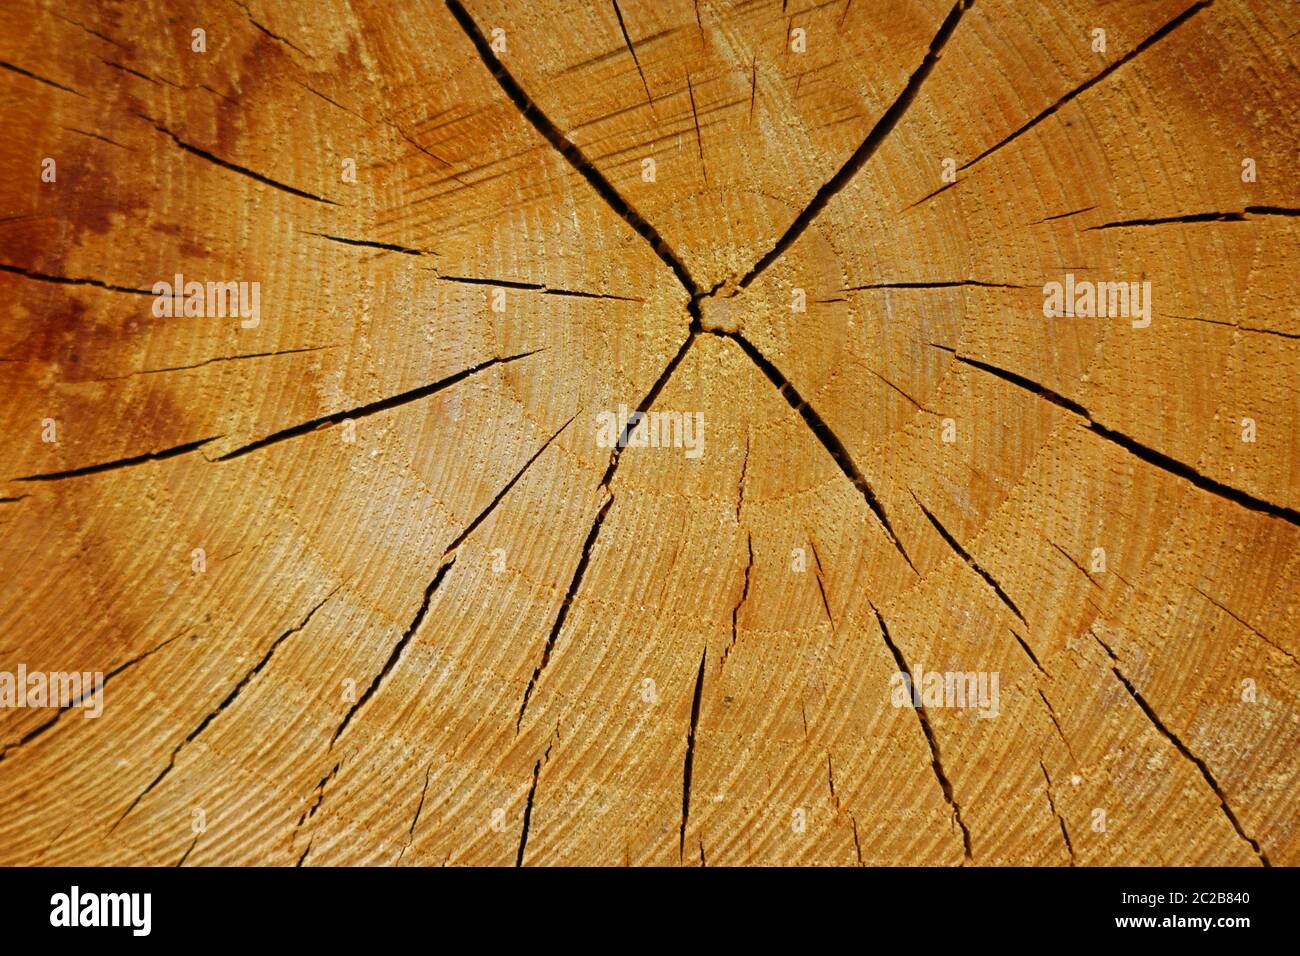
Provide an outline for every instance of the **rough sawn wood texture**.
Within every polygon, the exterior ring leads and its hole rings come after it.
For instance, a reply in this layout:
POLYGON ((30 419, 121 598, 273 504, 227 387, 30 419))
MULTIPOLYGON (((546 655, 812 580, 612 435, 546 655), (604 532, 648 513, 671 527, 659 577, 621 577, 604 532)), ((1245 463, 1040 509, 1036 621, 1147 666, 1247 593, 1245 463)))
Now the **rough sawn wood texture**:
POLYGON ((0 709, 0 863, 185 865, 1300 864, 1300 399, 1296 160, 1300 10, 1283 0, 958 0, 553 3, 540 0, 8 2, 0 10, 0 462, 0 670, 104 672, 103 716, 85 720, 81 707, 0 709), (1066 278, 1150 284, 1151 320, 1044 316, 1044 285, 1066 278), (703 414, 704 450, 599 446, 598 417, 620 408, 703 414), (260 319, 155 315, 154 283, 185 279, 260 283, 260 319), (999 675, 997 717, 968 708, 894 706, 890 680, 903 671, 999 675))

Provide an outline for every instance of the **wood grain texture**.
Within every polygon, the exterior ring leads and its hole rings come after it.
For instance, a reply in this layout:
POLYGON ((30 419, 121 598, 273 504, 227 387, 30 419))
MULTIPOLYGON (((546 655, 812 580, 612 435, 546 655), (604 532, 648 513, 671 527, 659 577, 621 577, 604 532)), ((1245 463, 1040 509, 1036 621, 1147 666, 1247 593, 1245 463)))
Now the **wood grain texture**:
POLYGON ((0 863, 193 865, 1300 864, 1300 309, 1297 305, 1297 8, 1280 0, 940 0, 515 2, 511 0, 182 0, 96 3, 11 0, 0 7, 0 443, 0 670, 103 672, 103 716, 84 720, 80 708, 0 708, 0 863), (1150 282, 1151 320, 1044 316, 1044 286, 1069 274, 1090 282, 1150 282), (154 283, 189 279, 259 283, 261 319, 155 315, 154 283), (618 409, 703 414, 704 450, 600 446, 598 417, 618 409), (893 706, 891 680, 902 671, 999 675, 998 709, 893 706))

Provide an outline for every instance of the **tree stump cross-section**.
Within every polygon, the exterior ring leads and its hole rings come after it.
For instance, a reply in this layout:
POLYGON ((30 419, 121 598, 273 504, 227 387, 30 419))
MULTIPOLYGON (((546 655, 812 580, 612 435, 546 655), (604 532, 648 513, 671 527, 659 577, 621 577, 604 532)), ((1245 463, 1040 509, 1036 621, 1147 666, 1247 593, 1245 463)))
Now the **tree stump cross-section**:
POLYGON ((0 198, 0 461, 0 863, 32 865, 1051 865, 1300 863, 1300 406, 1296 10, 1280 0, 808 1, 227 0, 10 1, 0 12, 0 198))

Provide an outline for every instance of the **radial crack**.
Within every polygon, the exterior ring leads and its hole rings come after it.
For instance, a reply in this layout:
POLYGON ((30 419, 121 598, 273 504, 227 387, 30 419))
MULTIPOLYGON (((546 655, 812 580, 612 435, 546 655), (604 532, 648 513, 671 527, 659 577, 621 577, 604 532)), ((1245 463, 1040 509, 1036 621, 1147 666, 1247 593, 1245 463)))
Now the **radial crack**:
POLYGON ((1202 777, 1218 799, 1222 809, 1238 836, 1250 845, 1264 867, 1271 867, 1271 862, 1256 840, 1248 835, 1229 804, 1226 796, 1205 762, 1191 751, 1164 723, 1143 696, 1118 667, 1119 660, 1112 650, 1093 633, 1094 637, 1112 661, 1111 670, 1151 723, 1181 754, 1199 770, 1202 777))
POLYGON ((1243 325, 1232 322, 1219 320, 1198 316, 1187 316, 1169 313, 1160 313, 1161 315, 1174 318, 1205 323, 1233 329, 1239 331, 1270 335, 1293 340, 1300 339, 1300 333, 1289 333, 1284 331, 1243 325))
MULTIPOLYGON (((161 86, 165 82, 143 72, 120 63, 100 57, 101 62, 112 68, 150 83, 161 86)), ((169 84, 174 86, 177 84, 169 84)))
MULTIPOLYGON (((913 707, 930 750, 932 758, 932 767, 944 797, 951 809, 954 819, 962 834, 965 860, 973 861, 971 837, 970 832, 962 818, 960 808, 955 799, 953 788, 942 766, 939 746, 923 704, 918 702, 913 707)), ((875 615, 884 641, 895 661, 900 673, 905 674, 908 680, 908 687, 915 687, 914 677, 908 664, 901 651, 892 638, 883 617, 878 609, 872 604, 872 609, 875 615)))
POLYGON ((66 16, 55 10, 48 11, 58 18, 79 28, 88 34, 123 50, 130 50, 126 46, 103 33, 92 28, 83 23, 66 16))
POLYGON ((880 502, 871 486, 853 460, 847 448, 825 421, 798 392, 790 381, 751 343, 739 332, 718 333, 735 341, 777 389, 790 406, 802 419, 849 480, 859 491, 896 549, 915 573, 916 568, 895 533, 880 502))
MULTIPOLYGON (((912 496, 923 513, 943 539, 956 554, 990 586, 1001 601, 1028 628, 1028 622, 1015 603, 989 572, 984 569, 942 524, 913 491, 911 491, 912 496)), ((1037 666, 1036 656, 1033 660, 1037 666)))
POLYGON ((1159 218, 1135 219, 1111 222, 1089 227, 1087 231, 1186 223, 1215 222, 1233 222, 1246 221, 1253 216, 1274 216, 1293 217, 1300 216, 1300 209, 1264 206, 1248 206, 1242 211, 1192 213, 1159 218))
POLYGON ((105 290, 145 296, 154 296, 151 290, 141 289, 109 283, 92 278, 59 276, 40 272, 12 265, 0 263, 0 271, 8 272, 35 281, 59 284, 93 287, 105 290))
POLYGON ((539 349, 500 358, 493 358, 434 382, 382 399, 349 409, 328 414, 278 431, 219 456, 215 461, 226 461, 261 449, 279 442, 312 432, 321 427, 340 423, 346 419, 357 419, 383 412, 432 395, 492 366, 510 363, 545 350, 539 349))
POLYGON ((868 367, 867 370, 869 372, 884 384, 900 395, 918 410, 930 414, 937 414, 919 403, 910 395, 895 384, 872 368, 868 367))
POLYGON ((139 370, 91 381, 115 381, 142 375, 157 374, 185 370, 190 370, 217 363, 312 352, 336 348, 338 346, 329 346, 307 347, 255 353, 247 353, 230 356, 217 356, 193 364, 139 370))
POLYGON ((1074 753, 1071 745, 1060 724, 1053 706, 1041 688, 1036 688, 1038 693, 1044 704, 1048 712, 1049 716, 1069 755, 1072 761, 1077 765, 1078 761, 1074 753))
MULTIPOLYGON (((83 687, 83 693, 75 700, 69 701, 67 705, 59 708, 53 716, 12 743, 0 749, 0 761, 4 760, 10 752, 31 742, 56 725, 63 716, 82 703, 90 692, 83 687)), ((150 649, 122 663, 105 674, 99 692, 108 685, 109 680, 137 663, 146 659, 181 637, 185 631, 164 641, 150 649)))
POLYGON ((85 94, 67 86, 40 76, 5 61, 0 61, 0 68, 6 69, 17 74, 37 81, 48 86, 85 98, 85 94))
POLYGON ((626 27, 622 13, 617 0, 611 0, 621 32, 628 50, 631 55, 641 80, 647 97, 647 101, 653 111, 653 99, 647 81, 626 27))
POLYGON ((324 775, 313 790, 314 798, 311 804, 301 814, 297 825, 299 829, 305 821, 314 816, 323 800, 325 789, 340 769, 341 763, 336 761, 331 770, 324 775))
POLYGON ((1096 205, 1052 215, 1051 215, 1030 224, 1031 225, 1037 225, 1042 223, 1064 219, 1088 212, 1096 208, 1096 205))
POLYGON ((413 842, 415 830, 418 824, 424 805, 432 769, 432 763, 426 769, 424 782, 416 809, 409 828, 407 840, 400 851, 395 864, 399 864, 405 852, 409 849, 413 842))
POLYGON ((629 302, 644 303, 644 299, 628 296, 623 296, 606 293, 596 293, 592 292, 548 287, 544 287, 540 290, 544 294, 560 296, 600 299, 629 302))
POLYGON ((418 629, 428 611, 432 597, 457 559, 453 556, 441 562, 434 576, 423 592, 422 600, 413 618, 391 650, 389 656, 378 673, 373 677, 364 691, 351 706, 331 737, 329 747, 331 749, 347 728, 354 716, 372 697, 400 659, 404 650, 418 629))
POLYGON ((192 145, 183 140, 176 134, 162 125, 154 123, 155 129, 169 137, 173 142, 183 150, 208 161, 220 167, 252 179, 291 195, 330 205, 340 205, 334 201, 277 181, 246 167, 221 158, 204 149, 192 145))
POLYGON ((176 868, 182 867, 197 844, 199 837, 200 836, 196 835, 187 849, 175 865, 176 868))
MULTIPOLYGON (((605 499, 590 528, 566 593, 544 646, 541 659, 530 678, 525 690, 516 722, 516 734, 520 729, 532 694, 549 661, 557 640, 585 574, 592 551, 606 516, 614 501, 611 484, 620 461, 622 451, 675 370, 692 346, 697 333, 694 320, 692 326, 681 346, 662 371, 637 407, 637 415, 630 416, 616 446, 611 452, 609 463, 599 486, 605 493, 605 499)), ((699 307, 693 298, 691 305, 699 307)))
POLYGON ((826 614, 833 633, 836 631, 835 621, 830 608, 824 584, 823 575, 824 574, 818 551, 810 534, 809 543, 814 556, 816 571, 815 575, 824 610, 826 614))
POLYGON ((679 860, 683 860, 685 835, 689 817, 691 787, 695 744, 702 697, 707 651, 707 647, 702 654, 694 690, 684 759, 682 811, 679 844, 679 860))
POLYGON ((523 116, 569 163, 590 184, 609 207, 650 244, 655 253, 673 272, 690 295, 696 296, 698 289, 686 266, 652 225, 641 216, 584 154, 544 113, 497 57, 490 44, 460 0, 446 0, 446 5, 474 46, 479 56, 507 96, 523 116))
POLYGON ((516 280, 467 276, 439 275, 438 280, 456 283, 475 284, 534 291, 541 291, 546 287, 542 284, 516 280))
POLYGON ((520 729, 529 701, 538 681, 549 662, 557 640, 575 598, 590 559, 591 553, 603 523, 614 500, 607 488, 605 500, 598 512, 585 540, 575 571, 543 648, 542 657, 531 676, 524 693, 516 723, 516 734, 520 729))
POLYGON ((1084 406, 1053 391, 1042 385, 1016 373, 956 354, 954 350, 941 346, 936 346, 952 353, 956 361, 980 369, 1046 400, 1085 419, 1088 430, 1125 450, 1132 455, 1168 473, 1183 479, 1200 489, 1232 502, 1244 508, 1279 518, 1293 525, 1300 526, 1300 511, 1262 499, 1240 489, 1227 485, 1197 471, 1192 467, 1129 436, 1098 423, 1084 406))
POLYGON ((542 767, 549 759, 553 744, 553 740, 547 747, 542 757, 537 760, 534 770, 532 784, 528 793, 522 822, 521 834, 516 857, 516 866, 522 868, 531 824, 531 818, 542 767))
POLYGON ((762 256, 739 283, 742 288, 747 286, 782 254, 800 236, 835 195, 842 190, 871 157, 905 114, 938 61, 943 50, 965 11, 972 6, 974 0, 958 0, 943 21, 919 67, 912 73, 903 89, 888 109, 882 114, 861 144, 838 171, 818 190, 803 211, 799 213, 771 250, 762 256))
POLYGON ((601 482, 602 487, 609 489, 623 451, 628 444, 632 435, 639 426, 678 366, 693 345, 697 333, 694 321, 687 335, 679 349, 669 361, 636 408, 636 415, 630 416, 620 437, 616 448, 611 451, 611 458, 601 482))
POLYGON ((134 148, 123 145, 103 135, 68 126, 61 127, 68 131, 109 144, 127 151, 136 152, 134 148))
POLYGON ((747 599, 750 586, 750 581, 754 560, 752 544, 752 534, 747 533, 747 543, 748 559, 744 572, 741 596, 732 610, 731 619, 731 639, 724 651, 719 664, 719 669, 724 664, 737 641, 738 633, 738 616, 740 611, 747 599))
POLYGON ((740 522, 744 498, 748 464, 751 449, 749 436, 747 431, 745 453, 742 463, 741 471, 738 486, 737 500, 735 513, 737 523, 740 522))
POLYGON ((519 469, 494 497, 445 549, 444 558, 452 554, 478 528, 542 454, 576 418, 578 413, 576 413, 555 431, 519 469))
POLYGON ((1044 668, 1032 648, 1024 638, 1012 628, 1008 627, 1008 629, 1022 649, 1032 662, 1039 672, 1050 679, 1051 675, 1044 668))
POLYGON ((749 110, 748 123, 752 125, 755 101, 756 97, 757 75, 756 66, 757 68, 757 58, 755 53, 752 61, 751 68, 751 94, 749 106, 749 110))
POLYGON ((948 190, 960 185, 961 180, 955 180, 936 189, 909 205, 904 211, 908 211, 921 205, 943 193, 948 190))
MULTIPOLYGON (((313 790, 314 798, 309 807, 303 810, 290 838, 290 847, 295 842, 302 827, 307 820, 314 816, 324 798, 325 788, 338 772, 342 762, 336 762, 331 769, 320 780, 313 790)), ((307 846, 296 862, 295 866, 302 867, 314 844, 314 835, 308 842, 307 846)))
POLYGON ((437 255, 432 251, 413 248, 391 243, 343 237, 317 232, 307 232, 306 234, 337 243, 351 246, 362 247, 395 252, 412 256, 422 256, 437 255))
POLYGON ((271 39, 289 47, 300 54, 312 58, 305 51, 286 38, 273 32, 254 19, 246 3, 235 0, 238 5, 243 8, 249 23, 261 33, 271 39))
POLYGON ((1062 837, 1070 857, 1070 865, 1074 866, 1076 862, 1074 850, 1064 821, 1056 807, 1053 794, 1051 779, 1041 758, 1039 762, 1046 782, 1046 796, 1052 813, 1057 819, 1062 837))
POLYGON ((1235 621, 1266 644, 1286 657, 1295 665, 1300 666, 1300 660, 1295 655, 1272 640, 1224 605, 1212 597, 1200 588, 1194 585, 1193 589, 1209 603, 1235 621))
POLYGON ((433 596, 456 560, 456 551, 493 511, 540 456, 577 416, 576 413, 544 442, 490 501, 444 550, 438 569, 424 592, 422 600, 410 624, 393 647, 388 658, 378 674, 371 681, 363 693, 345 715, 330 741, 331 750, 346 729, 353 717, 380 688, 381 684, 396 666, 427 614, 433 596))
POLYGON ((886 289, 918 289, 972 287, 1014 289, 1022 289, 1027 287, 1020 285, 991 282, 969 279, 957 280, 898 282, 887 282, 846 287, 844 291, 849 292, 856 291, 886 289))
POLYGON ((162 450, 62 471, 23 476, 10 480, 28 482, 50 481, 96 474, 146 463, 173 458, 196 450, 222 436, 212 436, 162 450))
POLYGON ((534 291, 550 295, 599 299, 644 303, 644 299, 637 297, 551 287, 540 283, 484 277, 437 275, 438 280, 455 283, 481 285, 504 288, 510 288, 528 291, 534 291))
MULTIPOLYGON (((396 121, 385 115, 382 119, 393 129, 410 145, 423 154, 433 159, 442 166, 452 170, 454 165, 419 143, 396 121)), ((450 175, 462 188, 470 185, 460 178, 460 175, 453 170, 450 175)))
POLYGON ((1063 548, 1050 539, 1043 536, 1046 541, 1069 561, 1072 565, 1078 569, 1093 586, 1103 590, 1102 586, 1098 584, 1091 574, 1080 564, 1063 548))
POLYGON ((158 775, 131 803, 110 829, 110 833, 124 821, 146 795, 158 786, 168 775, 174 767, 180 751, 199 736, 216 718, 235 702, 243 690, 266 666, 276 651, 286 639, 305 628, 315 614, 341 588, 339 584, 310 610, 300 623, 289 628, 273 641, 263 656, 228 693, 218 706, 207 715, 173 750, 165 767, 158 775))
POLYGON ((687 77, 688 93, 693 116, 699 157, 704 180, 707 185, 708 181, 707 168, 705 159, 702 138, 695 99, 693 92, 693 87, 689 74, 687 77))
POLYGON ((1172 32, 1201 10, 1211 5, 1214 0, 1199 0, 1161 27, 1126 54, 1104 68, 1098 73, 1060 98, 1022 126, 960 167, 963 171, 967 169, 1014 140, 1060 110, 1064 106, 1126 64, 1172 32))

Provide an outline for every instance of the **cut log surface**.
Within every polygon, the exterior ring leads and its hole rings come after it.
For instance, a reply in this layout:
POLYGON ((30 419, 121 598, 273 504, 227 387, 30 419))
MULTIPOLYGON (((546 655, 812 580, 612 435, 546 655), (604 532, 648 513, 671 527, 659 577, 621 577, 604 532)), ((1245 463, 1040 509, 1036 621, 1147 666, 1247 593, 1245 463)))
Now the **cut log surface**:
POLYGON ((1300 864, 1300 311, 1297 282, 1300 9, 1285 0, 832 0, 620 0, 6 1, 0 9, 0 462, 0 864, 176 865, 1300 864), (98 693, 39 699, 32 674, 103 674, 98 693), (222 311, 207 283, 243 283, 242 312, 222 311))

